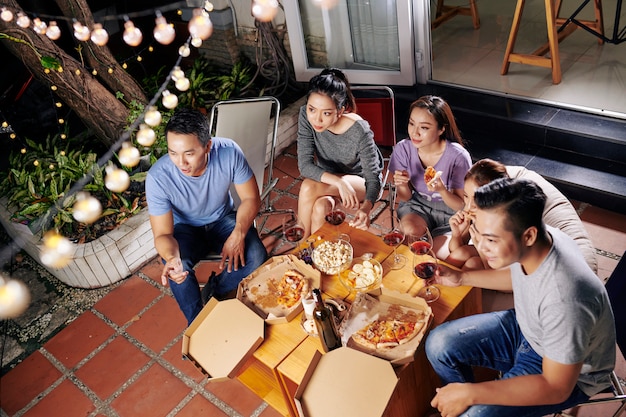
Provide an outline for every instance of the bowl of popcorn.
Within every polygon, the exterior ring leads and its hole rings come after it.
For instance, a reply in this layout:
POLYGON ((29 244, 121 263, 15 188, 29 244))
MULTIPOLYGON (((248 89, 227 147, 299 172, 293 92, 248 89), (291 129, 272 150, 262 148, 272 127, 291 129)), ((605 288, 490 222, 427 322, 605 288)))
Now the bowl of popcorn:
POLYGON ((332 240, 324 240, 315 247, 312 253, 312 261, 314 266, 321 272, 328 275, 333 275, 338 274, 350 267, 353 259, 353 248, 348 241, 340 239, 334 239, 332 240))
POLYGON ((340 280, 345 287, 350 291, 366 292, 379 287, 382 281, 383 273, 383 269, 381 265, 370 253, 367 253, 362 256, 353 259, 351 266, 340 274, 340 280))

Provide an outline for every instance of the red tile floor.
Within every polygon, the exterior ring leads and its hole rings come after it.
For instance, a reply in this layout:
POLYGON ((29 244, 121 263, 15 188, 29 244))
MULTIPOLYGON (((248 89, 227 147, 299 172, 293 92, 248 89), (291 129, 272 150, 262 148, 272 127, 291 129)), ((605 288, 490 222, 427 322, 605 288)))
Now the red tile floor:
MULTIPOLYGON (((181 341, 185 321, 168 289, 161 286, 159 276, 161 266, 156 258, 111 290, 94 305, 0 379, 0 416, 51 417, 100 416, 139 417, 180 416, 251 416, 272 417, 280 415, 237 380, 209 381, 190 363, 181 358, 181 341)), ((598 251, 601 278, 607 278, 626 249, 626 215, 603 210, 583 203, 574 202, 598 251)), ((275 162, 273 176, 279 178, 277 189, 271 196, 274 208, 295 208, 300 183, 293 144, 275 162)), ((276 254, 286 249, 279 237, 269 236, 264 240, 268 248, 276 254)), ((584 407, 577 416, 606 415, 601 406, 584 407)), ((388 226, 383 211, 371 227, 375 233, 388 226)), ((276 227, 278 216, 270 217, 263 231, 276 227)), ((616 372, 621 376, 626 375, 623 357, 616 372)))

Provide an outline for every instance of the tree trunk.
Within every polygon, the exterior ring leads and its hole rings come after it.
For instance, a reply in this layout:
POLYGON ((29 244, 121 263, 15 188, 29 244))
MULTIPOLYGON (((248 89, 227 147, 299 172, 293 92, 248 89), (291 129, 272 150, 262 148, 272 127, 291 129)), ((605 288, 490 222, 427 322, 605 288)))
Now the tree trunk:
MULTIPOLYGON (((144 104, 148 101, 141 87, 134 78, 129 75, 116 60, 107 46, 99 46, 90 41, 83 42, 75 41, 83 45, 85 52, 81 56, 86 62, 90 68, 95 68, 98 74, 97 76, 104 84, 108 86, 113 93, 120 92, 124 95, 124 99, 129 102, 135 100, 144 104), (109 68, 114 71, 109 73, 109 68)), ((66 17, 74 18, 90 28, 93 27, 94 19, 91 11, 85 0, 55 0, 56 3, 66 17)))
MULTIPOLYGON (((50 86, 54 93, 69 106, 94 133, 109 146, 113 145, 123 131, 129 111, 121 101, 92 75, 81 63, 61 49, 57 44, 45 35, 39 35, 29 28, 23 29, 16 25, 15 21, 5 22, 0 19, 0 32, 23 41, 26 43, 5 39, 1 41, 11 53, 18 57, 36 78, 43 83, 50 86), (40 61, 43 56, 53 57, 61 63, 62 71, 52 69, 47 72, 40 61)), ((3 0, 5 6, 15 8, 14 12, 22 11, 20 7, 15 0, 3 0)), ((134 88, 136 83, 133 79, 133 87, 127 89, 119 90, 130 96, 136 96, 138 90, 134 88)), ((111 78, 126 72, 119 68, 111 78)), ((125 87, 127 80, 120 81, 125 87)), ((85 0, 76 0, 84 4, 85 0)), ((108 73, 105 69, 99 73, 108 73)), ((141 101, 146 102, 145 95, 141 101)), ((95 47, 92 43, 88 42, 90 46, 95 47)))

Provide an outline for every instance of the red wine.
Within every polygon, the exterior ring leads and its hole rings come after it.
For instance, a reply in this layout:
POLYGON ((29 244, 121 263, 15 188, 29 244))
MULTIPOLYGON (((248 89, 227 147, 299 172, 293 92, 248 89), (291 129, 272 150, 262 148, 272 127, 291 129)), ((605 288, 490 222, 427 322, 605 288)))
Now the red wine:
POLYGON ((418 254, 427 254, 431 247, 430 243, 423 241, 419 240, 412 243, 411 242, 410 248, 413 253, 418 254))
POLYGON ((304 234, 304 230, 303 228, 298 226, 295 226, 288 229, 284 232, 285 238, 287 241, 292 242, 298 242, 303 239, 304 234))
POLYGON ((434 276, 437 269, 437 264, 434 262, 422 262, 424 263, 417 264, 414 269, 416 275, 423 279, 428 279, 434 276))
POLYGON ((322 299, 321 293, 319 289, 316 288, 312 290, 312 294, 315 301, 315 308, 313 314, 313 318, 316 325, 322 346, 325 352, 341 347, 342 345, 341 339, 337 330, 332 312, 329 307, 327 307, 322 299))
POLYGON ((342 223, 345 219, 346 215, 343 211, 336 210, 330 212, 325 216, 325 220, 329 223, 333 225, 338 225, 342 223))
POLYGON ((383 236, 383 242, 386 244, 390 246, 397 246, 403 241, 404 237, 401 233, 397 232, 392 232, 383 236))

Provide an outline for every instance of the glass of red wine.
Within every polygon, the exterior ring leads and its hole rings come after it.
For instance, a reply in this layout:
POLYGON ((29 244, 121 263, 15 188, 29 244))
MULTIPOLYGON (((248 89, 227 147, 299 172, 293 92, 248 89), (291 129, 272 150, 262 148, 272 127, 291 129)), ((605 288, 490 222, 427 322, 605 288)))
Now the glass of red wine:
POLYGON ((427 254, 429 250, 433 247, 433 239, 428 228, 424 226, 424 229, 416 234, 411 234, 406 236, 407 244, 413 254, 427 254))
POLYGON ((346 212, 343 207, 340 201, 335 200, 333 206, 329 212, 325 216, 325 220, 329 223, 336 226, 344 222, 346 217, 346 212))
MULTIPOLYGON (((425 280, 432 278, 435 275, 438 268, 438 264, 436 256, 431 247, 424 253, 414 253, 413 258, 413 273, 417 278, 425 280)), ((425 300, 426 302, 431 303, 439 299, 440 295, 440 289, 433 285, 426 285, 421 289, 420 289, 417 295, 425 300)))
POLYGON ((397 247, 405 240, 405 235, 401 227, 398 225, 390 231, 382 236, 383 242, 389 246, 393 247, 393 261, 391 265, 391 269, 395 270, 400 269, 406 264, 407 258, 403 255, 397 253, 397 247))
POLYGON ((304 237, 304 227, 298 217, 295 213, 291 213, 283 218, 283 235, 285 239, 289 242, 293 243, 297 246, 304 237))

